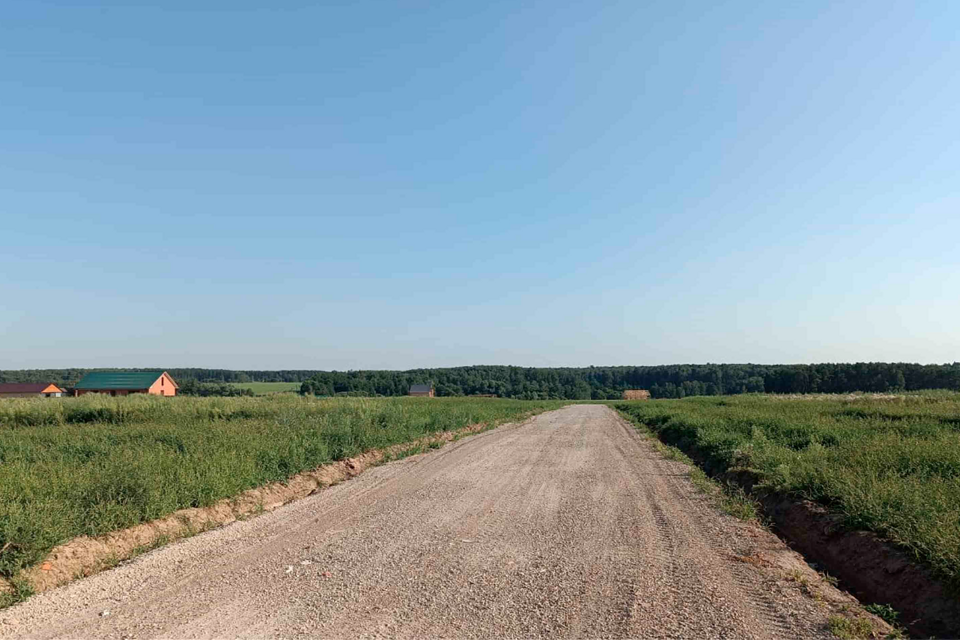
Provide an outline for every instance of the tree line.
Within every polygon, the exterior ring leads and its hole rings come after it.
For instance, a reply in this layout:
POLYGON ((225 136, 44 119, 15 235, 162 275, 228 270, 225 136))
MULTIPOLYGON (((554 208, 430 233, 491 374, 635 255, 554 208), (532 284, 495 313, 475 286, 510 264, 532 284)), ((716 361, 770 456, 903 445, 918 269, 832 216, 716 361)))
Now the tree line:
MULTIPOLYGON (((824 363, 808 365, 716 364, 561 368, 537 368, 486 365, 401 371, 358 370, 348 371, 287 370, 277 371, 167 368, 186 395, 236 394, 238 390, 223 383, 230 382, 301 382, 301 393, 315 395, 394 396, 407 394, 411 385, 433 383, 438 396, 487 395, 523 399, 616 399, 627 389, 648 389, 654 398, 678 398, 697 395, 722 395, 748 393, 818 393, 881 392, 939 389, 960 390, 960 364, 924 365, 905 363, 824 363)), ((0 371, 0 382, 50 381, 70 387, 89 370, 83 369, 0 371)))
POLYGON ((529 368, 509 366, 478 366, 402 371, 373 371, 319 372, 303 382, 300 392, 318 395, 334 395, 346 393, 368 395, 405 395, 412 384, 434 383, 437 396, 452 396, 485 394, 521 399, 619 399, 625 389, 648 389, 653 398, 679 398, 698 395, 723 395, 749 393, 815 393, 882 392, 933 389, 960 390, 960 364, 926 365, 903 363, 825 363, 809 365, 722 364, 564 368, 529 368))

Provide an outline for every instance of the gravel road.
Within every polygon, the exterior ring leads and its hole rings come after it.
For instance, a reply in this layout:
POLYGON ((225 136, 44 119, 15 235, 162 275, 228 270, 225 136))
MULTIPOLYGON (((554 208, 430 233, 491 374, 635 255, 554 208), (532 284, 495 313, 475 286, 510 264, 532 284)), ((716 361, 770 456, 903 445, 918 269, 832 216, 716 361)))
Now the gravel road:
POLYGON ((649 444, 605 405, 576 405, 461 440, 439 450, 374 468, 354 479, 254 519, 236 523, 154 551, 117 568, 40 595, 0 613, 0 638, 70 638, 525 637, 764 638, 828 637, 825 608, 784 582, 782 574, 742 559, 791 553, 772 535, 719 513, 689 482, 683 464, 662 459, 649 444))

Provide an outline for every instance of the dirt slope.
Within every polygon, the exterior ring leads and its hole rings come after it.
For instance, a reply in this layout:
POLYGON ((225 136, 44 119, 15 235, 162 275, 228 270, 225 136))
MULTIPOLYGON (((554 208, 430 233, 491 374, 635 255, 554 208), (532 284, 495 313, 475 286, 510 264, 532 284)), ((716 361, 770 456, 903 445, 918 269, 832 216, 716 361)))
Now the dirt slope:
POLYGON ((827 637, 827 610, 784 577, 782 568, 792 563, 815 578, 814 574, 772 536, 717 513, 691 486, 681 464, 663 460, 607 407, 583 404, 544 414, 520 427, 508 426, 457 442, 440 450, 375 468, 352 480, 252 520, 239 522, 147 554, 131 563, 35 597, 21 605, 0 612, 0 638, 15 638, 407 637, 573 636, 718 638, 827 637))

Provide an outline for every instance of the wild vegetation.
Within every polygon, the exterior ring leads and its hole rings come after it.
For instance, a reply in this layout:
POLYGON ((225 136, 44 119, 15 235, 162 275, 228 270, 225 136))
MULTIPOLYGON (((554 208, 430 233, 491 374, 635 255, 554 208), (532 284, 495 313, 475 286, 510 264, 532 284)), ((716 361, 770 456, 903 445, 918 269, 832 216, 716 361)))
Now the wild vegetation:
POLYGON ((299 392, 302 384, 298 382, 213 382, 201 381, 191 378, 178 380, 179 387, 178 395, 209 397, 215 396, 222 397, 249 396, 257 396, 285 392, 299 392))
POLYGON ((475 424, 509 421, 561 405, 555 402, 523 402, 506 400, 401 398, 393 399, 315 399, 288 394, 257 398, 161 398, 143 395, 118 398, 94 395, 63 399, 2 400, 0 409, 0 575, 10 577, 42 559, 53 547, 78 535, 98 535, 161 517, 182 508, 207 506, 219 500, 361 452, 475 424))
POLYGON ((226 383, 230 386, 238 389, 250 391, 255 395, 269 395, 269 394, 290 392, 299 393, 302 384, 298 382, 234 382, 232 383, 226 383))
POLYGON ((653 430, 663 441, 692 454, 710 474, 747 473, 759 481, 755 489, 815 501, 836 510, 851 529, 873 531, 909 551, 955 585, 960 585, 960 394, 946 391, 885 396, 801 396, 789 398, 753 395, 730 398, 694 398, 648 402, 621 402, 615 407, 653 430))
POLYGON ((179 388, 176 395, 187 396, 210 397, 227 397, 250 396, 258 395, 253 390, 244 386, 238 386, 238 383, 211 382, 201 382, 194 379, 182 379, 178 382, 179 388))
MULTIPOLYGON (((453 396, 487 394, 520 399, 619 399, 625 389, 648 389, 654 398, 675 398, 753 393, 834 393, 906 391, 925 389, 960 390, 960 364, 924 365, 905 363, 827 363, 808 365, 711 364, 628 367, 532 368, 505 366, 478 366, 400 371, 234 371, 215 369, 168 369, 186 395, 236 395, 236 388, 222 383, 282 382, 299 384, 304 395, 406 396, 410 385, 433 382, 439 396, 453 396)), ((68 387, 80 380, 86 369, 0 371, 0 382, 51 381, 68 387)))

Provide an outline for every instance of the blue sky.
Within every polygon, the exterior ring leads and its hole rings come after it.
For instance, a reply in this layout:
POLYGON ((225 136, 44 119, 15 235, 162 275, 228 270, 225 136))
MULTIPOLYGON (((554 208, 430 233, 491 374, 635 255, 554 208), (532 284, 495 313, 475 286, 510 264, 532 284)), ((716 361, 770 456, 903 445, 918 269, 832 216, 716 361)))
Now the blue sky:
POLYGON ((663 3, 451 2, 250 3, 244 2, 83 3, 12 0, 0 26, 0 368, 128 366, 357 369, 503 363, 534 366, 695 362, 960 361, 960 31, 960 5, 952 2, 663 3))

